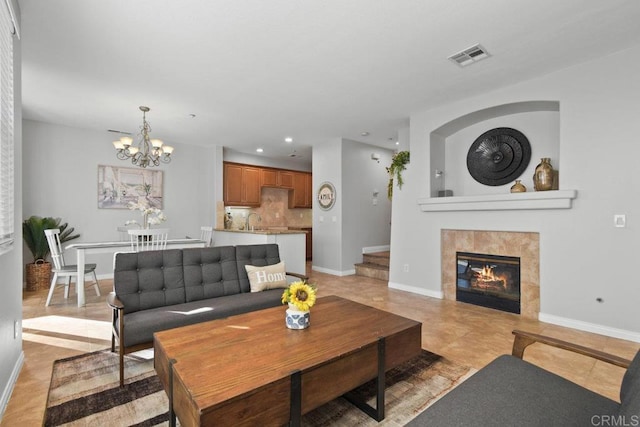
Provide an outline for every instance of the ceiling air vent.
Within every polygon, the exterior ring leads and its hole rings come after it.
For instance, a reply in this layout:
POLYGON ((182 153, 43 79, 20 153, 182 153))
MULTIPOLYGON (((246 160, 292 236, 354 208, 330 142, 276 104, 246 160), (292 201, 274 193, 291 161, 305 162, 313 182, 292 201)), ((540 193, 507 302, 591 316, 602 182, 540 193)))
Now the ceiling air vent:
POLYGON ((479 44, 470 47, 450 56, 448 59, 462 67, 466 66, 490 56, 486 49, 479 44))

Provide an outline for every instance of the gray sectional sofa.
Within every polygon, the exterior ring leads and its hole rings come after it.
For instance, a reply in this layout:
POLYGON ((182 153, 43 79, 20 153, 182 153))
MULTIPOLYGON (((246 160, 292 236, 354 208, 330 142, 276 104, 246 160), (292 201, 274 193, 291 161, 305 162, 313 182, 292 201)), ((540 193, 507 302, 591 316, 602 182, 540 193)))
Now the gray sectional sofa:
POLYGON ((436 402, 407 424, 408 427, 465 426, 481 427, 486 426, 600 426, 640 426, 640 350, 631 361, 553 338, 521 331, 514 331, 515 336, 513 354, 500 356, 436 402), (535 342, 542 343, 583 354, 627 369, 622 382, 620 392, 620 403, 598 394, 530 363, 522 360, 524 349, 535 342))
MULTIPOLYGON (((249 280, 244 265, 265 266, 280 263, 278 246, 274 244, 256 245, 195 248, 117 254, 115 258, 114 275, 114 290, 108 297, 107 301, 112 310, 112 351, 118 351, 120 362, 120 386, 124 385, 124 355, 153 346, 153 333, 159 331, 281 305, 282 289, 273 289, 260 292, 251 292, 249 280)), ((307 278, 299 274, 286 273, 301 279, 307 278)))

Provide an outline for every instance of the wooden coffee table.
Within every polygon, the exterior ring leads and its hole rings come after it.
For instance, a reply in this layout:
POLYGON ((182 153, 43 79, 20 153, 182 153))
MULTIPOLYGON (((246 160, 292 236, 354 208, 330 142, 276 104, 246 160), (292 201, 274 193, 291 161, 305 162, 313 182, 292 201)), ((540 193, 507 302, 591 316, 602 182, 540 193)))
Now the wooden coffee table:
POLYGON ((319 298, 311 311, 311 327, 303 330, 290 330, 285 327, 285 307, 278 307, 165 331, 154 334, 155 368, 169 397, 173 424, 176 414, 182 426, 219 425, 299 425, 301 415, 348 392, 372 379, 377 378, 377 406, 373 408, 361 402, 353 402, 379 421, 384 417, 384 372, 420 354, 421 348, 421 323, 335 296, 319 298))

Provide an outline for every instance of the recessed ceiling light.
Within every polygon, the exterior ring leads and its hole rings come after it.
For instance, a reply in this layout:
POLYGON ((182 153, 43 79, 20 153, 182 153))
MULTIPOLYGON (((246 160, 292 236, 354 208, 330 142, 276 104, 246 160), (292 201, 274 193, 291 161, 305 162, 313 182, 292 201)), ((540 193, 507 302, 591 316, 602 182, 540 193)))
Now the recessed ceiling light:
POLYGON ((258 148, 257 147, 256 152, 261 153, 264 151, 262 148, 258 148))
POLYGON ((369 132, 365 131, 361 133, 361 136, 369 136, 370 134, 369 132))
POLYGON ((293 138, 289 137, 286 137, 285 140, 285 142, 290 143, 294 142, 293 141, 293 138))
POLYGON ((395 145, 399 145, 400 144, 398 140, 397 142, 396 140, 395 145))

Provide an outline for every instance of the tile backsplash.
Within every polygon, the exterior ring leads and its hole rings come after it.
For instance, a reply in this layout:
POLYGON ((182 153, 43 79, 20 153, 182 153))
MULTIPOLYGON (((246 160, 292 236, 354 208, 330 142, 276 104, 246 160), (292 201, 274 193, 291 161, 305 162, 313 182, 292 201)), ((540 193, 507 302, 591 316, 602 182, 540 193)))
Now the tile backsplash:
POLYGON ((215 227, 220 228, 224 228, 224 216, 225 212, 230 212, 233 220, 232 229, 239 229, 245 226, 246 216, 250 213, 256 213, 261 217, 261 222, 253 215, 251 219, 251 225, 257 228, 276 227, 300 227, 304 228, 312 226, 312 209, 304 209, 300 208, 288 209, 289 191, 285 189, 264 187, 261 193, 261 206, 254 208, 239 208, 229 207, 225 208, 223 202, 218 202, 217 206, 218 222, 215 227))

